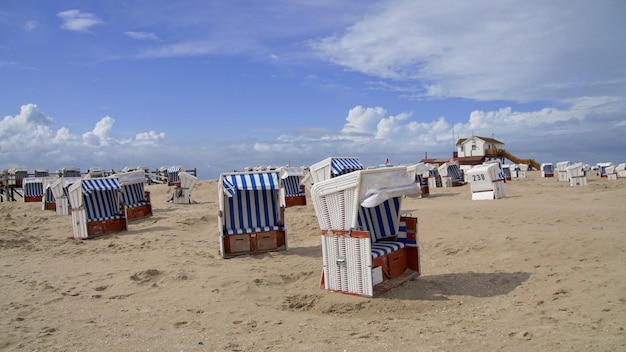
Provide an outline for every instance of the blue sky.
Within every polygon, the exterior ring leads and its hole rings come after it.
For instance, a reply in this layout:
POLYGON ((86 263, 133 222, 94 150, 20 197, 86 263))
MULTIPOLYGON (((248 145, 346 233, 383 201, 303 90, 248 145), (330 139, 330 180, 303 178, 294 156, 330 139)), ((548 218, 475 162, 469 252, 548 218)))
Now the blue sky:
POLYGON ((510 153, 542 162, 576 161, 625 163, 626 157, 626 2, 615 0, 581 1, 451 1, 391 0, 387 1, 285 0, 266 1, 208 0, 180 1, 64 1, 4 0, 0 4, 0 168, 20 167, 57 169, 67 166, 114 168, 143 165, 153 169, 174 164, 197 169, 201 179, 217 178, 219 173, 256 165, 310 165, 329 156, 358 156, 365 165, 378 165, 389 157, 391 163, 415 163, 425 157, 449 158, 457 139, 476 135, 500 139, 510 153))

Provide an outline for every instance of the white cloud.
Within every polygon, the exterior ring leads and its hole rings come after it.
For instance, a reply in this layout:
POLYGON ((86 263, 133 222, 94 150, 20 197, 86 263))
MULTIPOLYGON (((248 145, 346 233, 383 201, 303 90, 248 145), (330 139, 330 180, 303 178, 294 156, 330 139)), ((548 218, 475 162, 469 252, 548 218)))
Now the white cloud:
POLYGON ((92 130, 79 134, 74 134, 66 127, 60 127, 55 131, 51 130, 55 121, 43 112, 34 103, 21 106, 20 113, 14 116, 5 116, 0 122, 0 166, 23 166, 28 163, 27 167, 48 167, 52 169, 63 167, 63 163, 88 167, 98 165, 110 165, 121 168, 129 161, 136 160, 135 164, 140 164, 145 160, 164 158, 181 152, 178 148, 173 147, 154 154, 154 142, 164 140, 166 133, 153 131, 137 133, 135 139, 123 139, 115 137, 114 128, 115 119, 107 115, 97 122, 92 130), (94 163, 89 166, 85 163, 94 163))
POLYGON ((128 31, 123 33, 131 38, 141 40, 157 41, 159 40, 158 36, 154 33, 146 32, 140 32, 128 31))
POLYGON ((341 132, 347 135, 358 135, 365 134, 376 135, 376 127, 381 118, 385 117, 386 110, 380 107, 369 108, 365 108, 361 106, 356 106, 349 111, 346 119, 347 121, 341 132))
POLYGON ((590 95, 600 89, 624 92, 623 63, 626 59, 626 46, 621 44, 626 34, 626 26, 623 20, 624 6, 618 2, 550 1, 497 1, 478 0, 473 2, 414 0, 396 0, 383 3, 380 8, 348 28, 340 35, 326 37, 312 43, 312 47, 324 58, 334 63, 365 74, 386 79, 415 81, 422 85, 421 95, 435 97, 456 97, 480 100, 511 100, 515 101, 554 100, 590 95))
POLYGON ((31 20, 29 21, 27 21, 24 25, 24 29, 27 31, 32 31, 36 29, 39 25, 37 21, 31 20))
POLYGON ((165 138, 165 133, 163 132, 158 133, 152 130, 150 131, 137 134, 135 138, 137 141, 148 142, 153 142, 161 140, 165 138))
POLYGON ((57 13, 57 16, 64 20, 60 28, 73 31, 83 32, 87 32, 94 26, 99 24, 103 24, 104 22, 96 16, 90 13, 86 13, 76 9, 71 9, 73 10, 68 10, 57 13))

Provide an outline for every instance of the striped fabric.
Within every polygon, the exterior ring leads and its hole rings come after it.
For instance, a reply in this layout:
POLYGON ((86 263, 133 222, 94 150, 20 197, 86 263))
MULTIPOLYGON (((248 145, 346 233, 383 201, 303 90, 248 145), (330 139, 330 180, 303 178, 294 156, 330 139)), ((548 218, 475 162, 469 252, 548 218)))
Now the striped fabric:
POLYGON ((124 217, 120 206, 118 192, 115 190, 94 190, 89 194, 84 194, 84 200, 87 218, 87 221, 98 221, 116 219, 124 217))
POLYGON ((84 195, 84 204, 88 221, 98 221, 123 218, 123 216, 119 202, 119 194, 117 190, 121 188, 116 178, 100 178, 96 179, 82 179, 82 188, 84 195))
POLYGON ((223 175, 224 192, 227 196, 225 200, 224 211, 224 234, 238 234, 276 230, 280 230, 285 227, 278 224, 280 219, 279 181, 277 172, 258 173, 223 175))
POLYGON ((371 243, 371 249, 372 259, 391 253, 405 247, 404 243, 388 241, 383 242, 371 243))
POLYGON ((94 191, 103 191, 120 189, 121 187, 117 179, 111 178, 98 178, 94 179, 82 179, 82 188, 85 193, 88 194, 92 193, 94 191))
POLYGON ((331 160, 331 177, 334 177, 348 173, 358 170, 363 170, 364 168, 362 164, 360 163, 358 159, 354 158, 336 158, 331 160))
POLYGON ((56 202, 51 188, 50 187, 46 187, 44 191, 44 201, 47 203, 54 203, 56 202))
POLYGON ((121 194, 123 203, 127 208, 131 208, 149 203, 146 198, 144 188, 144 184, 140 182, 141 183, 127 184, 121 187, 121 194))
POLYGON ((24 197, 34 197, 43 196, 43 181, 41 180, 24 179, 23 187, 24 193, 24 197))
POLYGON ((369 231, 372 244, 375 243, 380 239, 395 236, 398 230, 400 221, 400 197, 395 197, 385 201, 376 207, 368 208, 359 206, 357 222, 360 229, 369 231))
POLYGON ((282 179, 282 181, 284 188, 285 192, 285 196, 289 197, 298 196, 304 195, 304 194, 301 189, 300 184, 300 177, 298 176, 286 176, 288 177, 282 179))
POLYGON ((176 183, 180 181, 179 174, 182 168, 181 166, 172 166, 167 169, 168 177, 168 183, 176 183))
POLYGON ((274 190, 278 189, 280 185, 277 172, 272 172, 270 173, 261 173, 239 174, 223 175, 223 185, 225 193, 228 197, 234 196, 237 190, 243 191, 250 190, 248 191, 267 190, 274 190))
POLYGON ((456 164, 449 164, 448 167, 447 172, 448 170, 448 176, 451 176, 451 181, 454 182, 459 181, 463 181, 463 177, 461 173, 461 171, 458 165, 456 164))

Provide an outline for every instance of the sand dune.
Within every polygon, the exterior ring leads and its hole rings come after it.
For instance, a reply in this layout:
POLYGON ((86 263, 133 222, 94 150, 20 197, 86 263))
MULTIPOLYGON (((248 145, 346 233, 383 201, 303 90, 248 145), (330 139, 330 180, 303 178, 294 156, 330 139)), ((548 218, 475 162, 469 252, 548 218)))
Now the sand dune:
POLYGON ((129 231, 88 240, 73 240, 71 217, 41 210, 40 203, 0 203, 1 301, 0 350, 7 351, 472 351, 581 351, 626 351, 626 180, 609 181, 591 175, 587 187, 572 187, 553 178, 541 178, 539 172, 530 172, 529 178, 506 182, 506 198, 492 201, 471 201, 469 186, 431 190, 431 197, 405 200, 402 206, 419 218, 423 275, 372 300, 319 289, 322 264, 318 222, 312 205, 286 209, 289 251, 222 260, 217 235, 217 181, 200 181, 193 192, 194 203, 186 205, 167 203, 172 191, 165 185, 149 185, 154 209, 153 217, 130 222, 129 231))

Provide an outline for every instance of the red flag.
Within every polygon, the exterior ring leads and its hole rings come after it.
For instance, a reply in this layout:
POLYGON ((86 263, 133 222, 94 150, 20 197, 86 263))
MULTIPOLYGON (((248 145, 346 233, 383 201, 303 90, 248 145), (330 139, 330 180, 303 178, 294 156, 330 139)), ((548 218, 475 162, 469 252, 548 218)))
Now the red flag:
POLYGON ((385 163, 385 165, 388 165, 389 163, 389 158, 386 158, 385 163))

